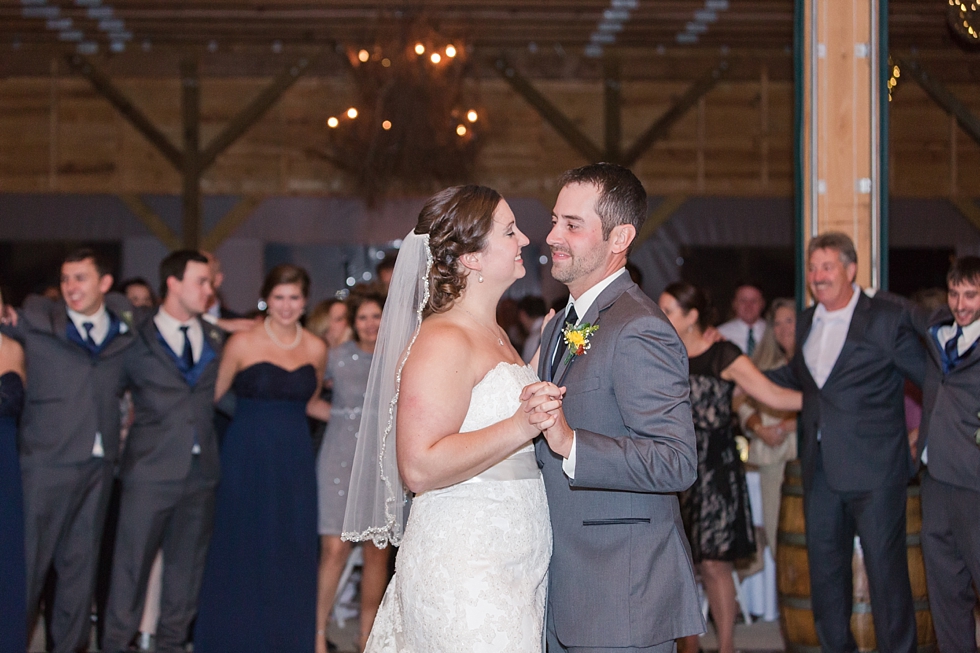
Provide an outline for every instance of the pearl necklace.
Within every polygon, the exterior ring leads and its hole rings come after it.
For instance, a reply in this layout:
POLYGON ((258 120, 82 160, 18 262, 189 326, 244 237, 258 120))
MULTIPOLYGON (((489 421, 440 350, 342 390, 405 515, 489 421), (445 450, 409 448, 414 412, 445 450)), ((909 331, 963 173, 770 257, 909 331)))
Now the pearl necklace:
POLYGON ((264 321, 264 327, 271 340, 279 347, 283 349, 290 350, 295 348, 300 344, 302 337, 302 326, 301 328, 297 322, 296 326, 296 335, 294 340, 292 343, 286 344, 279 340, 270 327, 271 316, 267 316, 264 321))

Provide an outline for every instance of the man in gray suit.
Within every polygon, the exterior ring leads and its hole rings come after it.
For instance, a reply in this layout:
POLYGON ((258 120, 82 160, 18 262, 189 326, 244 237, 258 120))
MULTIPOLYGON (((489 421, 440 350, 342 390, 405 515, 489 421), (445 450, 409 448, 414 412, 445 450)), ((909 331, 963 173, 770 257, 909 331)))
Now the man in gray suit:
POLYGON ((906 487, 915 468, 904 423, 904 376, 921 386, 924 372, 924 353, 907 310, 894 300, 868 296, 854 283, 858 259, 852 240, 845 234, 830 231, 809 241, 807 279, 817 305, 803 312, 797 321, 796 351, 789 365, 766 373, 775 383, 803 392, 800 455, 803 473, 804 509, 813 611, 818 638, 824 651, 853 652, 858 648, 850 628, 852 605, 852 557, 855 533, 860 537, 867 573, 878 648, 883 653, 914 653, 916 649, 916 622, 908 571, 906 545, 906 487))
POLYGON ((922 509, 922 542, 930 604, 939 649, 945 653, 976 653, 974 609, 976 602, 974 586, 980 587, 980 540, 977 536, 980 517, 980 370, 977 342, 980 335, 980 257, 968 256, 956 259, 947 276, 948 304, 917 324, 927 344, 928 361, 923 389, 923 415, 920 434, 923 442, 922 509))
POLYGON ((122 486, 120 513, 102 648, 109 653, 127 649, 140 624, 150 570, 157 551, 162 549, 164 562, 160 613, 155 650, 165 653, 182 652, 189 625, 194 616, 204 563, 212 527, 215 489, 219 478, 219 454, 213 423, 213 399, 223 332, 200 319, 212 294, 208 260, 198 252, 186 250, 172 253, 160 265, 163 304, 155 315, 137 329, 137 340, 126 355, 126 373, 134 404, 134 423, 130 429, 120 471, 122 486))
POLYGON ((69 255, 61 266, 61 302, 37 296, 28 297, 14 324, 4 331, 24 343, 27 377, 26 400, 19 433, 19 447, 24 493, 28 628, 36 621, 39 601, 48 572, 53 567, 57 576, 50 629, 52 650, 58 653, 87 649, 98 552, 112 478, 112 470, 119 451, 120 410, 124 353, 134 340, 130 325, 133 309, 121 294, 107 294, 114 279, 92 249, 80 249, 69 255))
POLYGON ((567 388, 559 419, 536 447, 547 491, 555 546, 549 573, 547 632, 549 652, 588 653, 674 650, 674 639, 704 632, 694 573, 675 493, 687 489, 696 478, 697 454, 689 398, 688 359, 681 341, 659 308, 632 282, 625 269, 628 251, 647 213, 645 190, 630 170, 601 162, 563 174, 548 241, 552 251, 554 277, 569 287, 570 305, 544 328, 539 366, 541 382, 527 387, 521 397, 532 411, 559 385, 567 388), (599 327, 587 338, 589 347, 566 347, 562 332, 566 325, 599 327))

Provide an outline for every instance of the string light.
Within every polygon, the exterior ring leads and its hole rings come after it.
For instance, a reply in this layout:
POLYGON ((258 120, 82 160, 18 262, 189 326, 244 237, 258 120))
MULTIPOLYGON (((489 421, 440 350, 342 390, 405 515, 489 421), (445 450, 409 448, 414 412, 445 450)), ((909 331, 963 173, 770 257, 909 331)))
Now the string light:
POLYGON ((339 124, 339 120, 336 117, 332 116, 328 118, 327 123, 328 127, 333 128, 337 128, 339 124))
POLYGON ((456 56, 457 52, 456 48, 452 44, 446 45, 445 52, 446 56, 450 58, 454 58, 456 56))
POLYGON ((358 59, 363 63, 368 61, 370 57, 369 51, 362 49, 358 53, 358 59))
POLYGON ((384 120, 382 123, 382 128, 386 131, 390 130, 392 126, 392 122, 388 120, 384 120))
POLYGON ((471 109, 467 112, 466 116, 468 121, 472 123, 476 122, 478 118, 478 115, 476 111, 471 109))
POLYGON ((348 118, 352 119, 356 119, 358 115, 358 110, 354 107, 352 107, 347 110, 346 114, 347 114, 348 118))
POLYGON ((437 64, 441 62, 441 56, 439 53, 433 52, 430 58, 433 64, 437 64))
POLYGON ((888 59, 889 73, 889 78, 887 82, 888 98, 889 102, 891 102, 893 98, 893 92, 897 85, 901 74, 900 67, 897 63, 894 62, 890 55, 888 59))
POLYGON ((416 43, 415 47, 414 45, 414 50, 417 55, 421 55, 424 54, 425 50, 425 46, 421 43, 416 43))
POLYGON ((466 135, 467 131, 466 125, 460 124, 456 127, 456 133, 461 137, 466 135))

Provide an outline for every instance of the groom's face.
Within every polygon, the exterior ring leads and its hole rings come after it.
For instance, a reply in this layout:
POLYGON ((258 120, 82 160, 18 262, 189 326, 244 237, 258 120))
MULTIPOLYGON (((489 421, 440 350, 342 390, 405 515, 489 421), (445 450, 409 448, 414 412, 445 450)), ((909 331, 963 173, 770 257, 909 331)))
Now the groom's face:
POLYGON ((595 204, 599 191, 591 184, 574 183, 566 186, 560 191, 552 216, 552 229, 546 240, 552 251, 552 274, 555 279, 567 285, 573 296, 577 296, 605 277, 607 262, 610 257, 610 241, 603 238, 601 219, 595 211, 595 204))

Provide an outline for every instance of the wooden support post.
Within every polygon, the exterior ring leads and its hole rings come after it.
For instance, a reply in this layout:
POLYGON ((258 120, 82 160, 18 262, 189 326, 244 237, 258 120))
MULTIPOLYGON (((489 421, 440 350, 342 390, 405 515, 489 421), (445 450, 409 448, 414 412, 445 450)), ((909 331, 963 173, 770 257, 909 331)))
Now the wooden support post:
POLYGON ((667 197, 648 215, 634 241, 631 247, 635 248, 648 239, 687 201, 688 197, 683 195, 672 195, 667 197))
POLYGON ((246 196, 227 212, 203 239, 200 246, 202 250, 215 251, 220 244, 250 217, 254 209, 265 198, 256 196, 246 196))
POLYGON ((604 78, 605 138, 606 160, 612 162, 618 162, 620 157, 621 141, 621 68, 619 59, 614 55, 608 55, 604 61, 604 78))
POLYGON ((692 84, 670 109, 659 118, 642 134, 638 137, 622 157, 622 165, 630 166, 651 147, 658 141, 667 136, 671 127, 696 105, 701 98, 711 90, 726 73, 728 69, 727 61, 723 61, 692 84))
MULTIPOLYGON (((864 287, 887 288, 887 247, 886 218, 887 184, 882 178, 884 143, 880 126, 887 120, 887 95, 882 94, 882 50, 886 49, 887 0, 853 0, 849 2, 824 2, 816 0, 797 0, 797 20, 802 19, 802 46, 797 55, 798 79, 802 86, 802 134, 797 163, 802 169, 802 187, 798 195, 802 203, 801 252, 805 252, 806 243, 819 234, 830 231, 844 232, 854 241, 858 255, 857 283, 864 287)), ((803 275, 805 261, 798 261, 798 274, 803 275)))
POLYGON ((940 107, 954 116, 961 127, 976 143, 980 144, 980 119, 971 112, 969 108, 923 68, 919 62, 913 59, 899 60, 899 65, 902 71, 909 73, 912 77, 940 107))
POLYGON ((159 216, 136 194, 123 194, 119 197, 147 229, 167 247, 172 250, 180 249, 182 242, 159 216))
POLYGON ((113 85, 109 79, 99 71, 86 59, 80 55, 69 55, 66 60, 71 68, 88 79, 95 89, 119 111, 130 123, 139 132, 180 172, 183 168, 183 158, 181 153, 161 131, 118 89, 113 85))
POLYGON ((518 73, 516 69, 502 57, 497 60, 495 65, 496 69, 506 82, 534 108, 558 133, 567 142, 590 162, 597 162, 605 159, 605 153, 598 147, 584 134, 556 107, 546 98, 526 79, 518 73))
POLYGON ((198 164, 200 128, 200 93, 197 60, 188 59, 181 62, 182 111, 184 144, 183 165, 183 205, 182 238, 184 246, 189 249, 198 249, 201 233, 201 205, 200 182, 201 169, 198 164))

